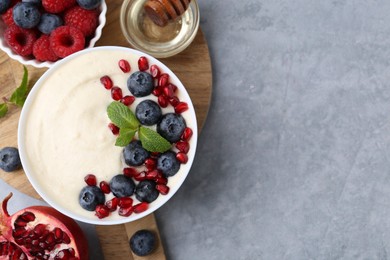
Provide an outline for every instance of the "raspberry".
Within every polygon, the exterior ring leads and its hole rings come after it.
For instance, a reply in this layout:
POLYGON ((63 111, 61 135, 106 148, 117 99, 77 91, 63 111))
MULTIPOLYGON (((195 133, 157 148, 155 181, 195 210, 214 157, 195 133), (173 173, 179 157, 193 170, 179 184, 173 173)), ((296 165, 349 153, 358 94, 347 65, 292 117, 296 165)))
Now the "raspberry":
POLYGON ((59 59, 59 58, 53 51, 50 47, 50 41, 49 36, 45 35, 41 35, 41 37, 36 40, 33 46, 33 54, 36 59, 40 61, 53 61, 53 62, 59 59))
POLYGON ((76 4, 76 0, 42 0, 42 5, 47 12, 52 13, 59 13, 71 7, 76 4))
POLYGON ((28 56, 32 54, 33 49, 33 45, 36 40, 36 33, 33 31, 28 29, 24 29, 17 26, 18 25, 12 24, 14 25, 11 25, 7 28, 6 29, 4 33, 4 38, 7 43, 13 51, 22 56, 28 56))
POLYGON ((83 32, 86 37, 93 35, 97 26, 98 26, 98 14, 97 10, 86 10, 78 6, 76 6, 66 11, 64 18, 65 24, 66 25, 67 25, 75 27, 79 29, 83 32))
POLYGON ((83 49, 85 45, 85 39, 82 31, 76 28, 68 26, 61 26, 53 30, 50 36, 50 45, 53 51, 58 57, 63 58, 71 54, 83 49))
POLYGON ((9 8, 5 13, 1 15, 2 20, 3 20, 6 25, 9 26, 16 23, 14 22, 13 17, 13 8, 9 8))

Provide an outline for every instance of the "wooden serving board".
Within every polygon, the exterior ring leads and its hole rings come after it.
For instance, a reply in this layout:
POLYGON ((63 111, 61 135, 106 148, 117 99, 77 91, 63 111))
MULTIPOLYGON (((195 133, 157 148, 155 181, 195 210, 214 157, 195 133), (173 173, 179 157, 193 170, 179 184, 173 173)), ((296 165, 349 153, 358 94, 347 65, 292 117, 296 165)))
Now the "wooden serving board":
MULTIPOLYGON (((210 58, 207 43, 204 38, 203 33, 199 30, 194 42, 184 51, 176 56, 160 60, 164 63, 176 74, 186 87, 190 95, 195 107, 198 123, 199 130, 201 129, 206 118, 210 102, 212 90, 212 75, 210 58)), ((159 238, 159 233, 154 214, 151 214, 141 219, 124 225, 102 226, 95 226, 101 243, 105 259, 113 259, 117 260, 124 259, 145 259, 162 260, 166 259, 162 242, 160 239, 157 250, 151 255, 147 257, 139 257, 131 253, 128 243, 129 238, 136 231, 144 228, 155 231, 159 238)), ((97 43, 98 46, 105 46, 109 45, 118 46, 131 47, 124 38, 121 31, 119 19, 122 1, 112 0, 106 0, 108 8, 107 15, 107 21, 103 31, 101 39, 97 43)), ((9 97, 16 87, 20 84, 23 73, 23 65, 9 58, 4 52, 0 51, 0 104, 3 97, 9 97)), ((17 147, 17 128, 21 109, 15 106, 10 105, 10 109, 6 117, 0 119, 0 148, 7 146, 12 146, 17 147)), ((30 184, 24 174, 23 170, 11 173, 7 173, 0 170, 0 177, 5 181, 20 191, 35 198, 41 199, 30 184)), ((28 66, 29 76, 29 84, 31 88, 37 80, 46 70, 28 66)))

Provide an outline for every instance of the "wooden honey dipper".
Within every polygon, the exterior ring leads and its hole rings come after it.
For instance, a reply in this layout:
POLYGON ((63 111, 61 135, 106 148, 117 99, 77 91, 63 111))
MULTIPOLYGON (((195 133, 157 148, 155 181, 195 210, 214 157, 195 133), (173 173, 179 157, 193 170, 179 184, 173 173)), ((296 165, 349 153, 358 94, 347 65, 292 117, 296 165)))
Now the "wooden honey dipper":
POLYGON ((145 12, 154 23, 162 27, 166 25, 168 21, 173 20, 182 15, 186 11, 189 6, 191 0, 149 0, 145 3, 144 8, 145 12))

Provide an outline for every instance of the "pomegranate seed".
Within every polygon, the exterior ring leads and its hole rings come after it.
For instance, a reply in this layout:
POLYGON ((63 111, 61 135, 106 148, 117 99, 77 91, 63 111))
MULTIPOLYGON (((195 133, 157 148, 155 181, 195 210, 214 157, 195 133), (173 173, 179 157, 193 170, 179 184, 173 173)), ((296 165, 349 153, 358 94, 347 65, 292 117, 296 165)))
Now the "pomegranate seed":
POLYGON ((165 73, 163 73, 159 78, 158 82, 158 86, 163 87, 168 84, 169 79, 169 75, 165 73))
POLYGON ((109 183, 106 181, 101 181, 99 185, 99 186, 103 193, 108 194, 111 192, 109 183))
POLYGON ((136 97, 127 95, 125 96, 121 99, 121 103, 122 103, 127 106, 130 106, 135 100, 135 98, 136 97))
POLYGON ((138 66, 140 71, 145 71, 150 68, 149 67, 149 66, 147 58, 145 56, 141 56, 138 61, 138 66))
POLYGON ((132 214, 134 210, 133 211, 133 207, 129 207, 127 208, 120 208, 118 212, 119 215, 122 216, 126 217, 131 215, 132 214))
POLYGON ((173 85, 171 84, 169 84, 165 86, 164 85, 163 92, 164 93, 166 97, 171 98, 172 98, 174 94, 173 85))
POLYGON ((169 187, 163 184, 158 184, 157 183, 156 188, 162 195, 164 195, 168 194, 169 190, 169 187))
POLYGON ((119 130, 120 130, 117 126, 112 123, 110 123, 109 122, 108 127, 114 135, 118 135, 119 134, 119 130))
POLYGON ((182 164, 186 164, 188 161, 188 157, 185 153, 181 152, 180 152, 176 154, 177 161, 178 159, 182 164))
POLYGON ((58 241, 62 240, 63 234, 62 230, 60 228, 56 227, 57 228, 54 228, 53 232, 56 239, 58 241))
POLYGON ((106 75, 102 77, 101 76, 100 81, 107 90, 109 90, 113 87, 113 83, 110 77, 106 75))
POLYGON ((139 175, 134 176, 134 179, 137 181, 142 181, 147 179, 146 177, 146 173, 147 172, 143 171, 138 174, 139 175))
POLYGON ((180 101, 178 97, 174 96, 173 97, 169 99, 169 103, 174 107, 178 105, 180 101))
POLYGON ((43 234, 46 229, 46 225, 42 224, 39 224, 35 226, 33 230, 33 233, 39 236, 43 234))
POLYGON ((130 72, 131 68, 131 67, 128 61, 126 60, 123 59, 119 60, 118 64, 120 69, 125 73, 130 72))
POLYGON ((20 216, 22 219, 27 221, 30 222, 34 220, 35 220, 35 215, 32 213, 28 211, 25 212, 21 215, 20 216))
POLYGON ((12 233, 12 237, 13 236, 16 238, 23 238, 27 236, 28 236, 28 231, 26 229, 22 228, 19 227, 19 228, 14 229, 12 233))
POLYGON ((96 176, 92 174, 87 174, 84 178, 84 180, 88 186, 96 186, 97 182, 96 176))
POLYGON ((149 205, 147 202, 141 202, 141 203, 134 205, 133 208, 134 213, 139 213, 143 212, 147 210, 149 205))
POLYGON ((124 168, 123 170, 123 174, 129 177, 134 177, 139 174, 135 168, 133 168, 127 167, 129 168, 124 168))
POLYGON ((151 171, 146 174, 146 178, 150 180, 153 180, 157 178, 158 176, 158 170, 153 170, 151 171))
POLYGON ((180 102, 174 107, 175 113, 179 114, 185 112, 187 109, 188 111, 188 104, 185 102, 180 102))
POLYGON ((158 104, 163 108, 167 107, 169 103, 169 101, 167 97, 163 95, 160 95, 158 98, 158 104))
POLYGON ((152 92, 152 94, 158 97, 159 96, 162 94, 162 89, 159 87, 155 87, 152 92))
POLYGON ((116 210, 119 203, 119 198, 115 197, 110 200, 106 201, 105 205, 106 205, 109 210, 110 211, 112 212, 116 210))
POLYGON ((68 235, 66 234, 68 233, 63 232, 62 242, 66 244, 69 244, 71 241, 68 235))
POLYGON ((157 184, 162 184, 166 185, 168 183, 168 179, 165 177, 157 177, 155 181, 156 181, 157 184))
POLYGON ((178 141, 175 146, 180 152, 182 152, 186 154, 188 153, 190 146, 189 148, 189 143, 185 141, 178 141))
POLYGON ((145 165, 148 170, 150 171, 155 169, 156 167, 156 160, 152 158, 147 158, 145 161, 145 165))
POLYGON ((55 244, 55 237, 53 233, 49 233, 45 238, 45 243, 49 245, 53 244, 54 242, 55 244))
POLYGON ((191 128, 187 127, 184 130, 182 135, 181 138, 184 141, 189 141, 193 134, 193 132, 191 128))
POLYGON ((15 228, 20 227, 25 227, 29 221, 25 220, 21 217, 20 216, 15 220, 14 225, 15 228))
POLYGON ((158 78, 160 75, 160 70, 157 65, 153 65, 155 64, 151 65, 150 70, 150 72, 153 78, 158 78))
POLYGON ((119 198, 119 204, 118 204, 120 208, 127 208, 132 207, 133 203, 133 199, 129 197, 123 197, 119 198))
POLYGON ((107 217, 110 213, 110 211, 108 207, 104 205, 97 205, 95 211, 95 215, 100 219, 107 217))
POLYGON ((122 92, 121 88, 115 86, 115 88, 114 86, 111 90, 111 95, 112 99, 116 100, 117 101, 121 100, 122 98, 122 92))

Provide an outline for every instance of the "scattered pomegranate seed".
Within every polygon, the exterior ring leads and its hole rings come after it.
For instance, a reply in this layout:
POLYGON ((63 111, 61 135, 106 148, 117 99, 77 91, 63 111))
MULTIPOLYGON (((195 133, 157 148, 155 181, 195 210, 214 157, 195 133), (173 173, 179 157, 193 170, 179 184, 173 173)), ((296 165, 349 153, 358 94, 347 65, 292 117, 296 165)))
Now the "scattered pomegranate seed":
POLYGON ((146 178, 150 180, 153 180, 157 178, 158 176, 158 170, 153 170, 151 171, 146 173, 146 178))
POLYGON ((174 96, 173 97, 169 99, 169 103, 174 107, 178 105, 180 101, 178 97, 174 96))
POLYGON ((179 114, 185 112, 187 109, 188 111, 188 104, 185 102, 180 102, 173 108, 175 109, 175 113, 179 114))
POLYGON ((111 91, 111 95, 112 99, 116 100, 117 101, 121 100, 123 96, 122 97, 122 92, 121 88, 120 88, 116 86, 112 87, 111 91))
POLYGON ((169 187, 163 184, 158 184, 157 183, 156 188, 162 195, 165 195, 169 193, 169 187))
POLYGON ((93 174, 87 174, 84 178, 84 180, 88 186, 96 186, 97 182, 96 176, 93 174))
POLYGON ((126 60, 123 59, 119 60, 118 64, 120 69, 125 73, 130 72, 131 68, 131 67, 128 61, 126 60))
POLYGON ((179 151, 184 153, 187 154, 189 150, 190 147, 188 142, 184 141, 178 141, 175 145, 175 146, 179 151))
POLYGON ((123 170, 123 174, 129 177, 134 177, 139 174, 137 170, 134 168, 126 167, 128 168, 124 168, 123 170))
POLYGON ((167 84, 169 85, 164 86, 163 91, 164 95, 169 98, 172 98, 174 94, 173 85, 171 84, 167 84))
POLYGON ((138 174, 139 175, 134 176, 134 179, 137 181, 142 181, 147 179, 146 177, 146 173, 147 172, 143 171, 138 174))
POLYGON ((184 141, 189 141, 193 134, 193 132, 191 128, 187 127, 184 130, 182 135, 181 138, 184 141))
POLYGON ((153 78, 158 78, 160 75, 160 70, 157 65, 154 65, 154 64, 150 66, 150 72, 153 78))
POLYGON ((113 123, 110 123, 109 122, 108 127, 114 135, 118 135, 119 133, 119 128, 115 125, 113 123))
POLYGON ((159 96, 162 94, 161 88, 157 87, 155 87, 152 92, 153 95, 158 97, 159 96))
POLYGON ((185 153, 181 152, 180 152, 176 154, 177 161, 178 159, 182 164, 186 164, 188 161, 188 157, 185 153))
POLYGON ((139 213, 143 212, 147 210, 149 205, 147 202, 141 202, 141 203, 134 205, 133 208, 134 213, 139 213))
POLYGON ((149 69, 149 64, 147 58, 145 56, 141 56, 138 61, 138 66, 140 71, 147 71, 145 70, 149 69))
POLYGON ((130 106, 135 100, 135 98, 136 97, 127 95, 123 97, 120 102, 127 106, 130 106))
POLYGON ((157 184, 162 184, 166 185, 168 183, 168 179, 165 177, 157 177, 155 181, 156 181, 157 184))
POLYGON ((150 171, 155 169, 156 167, 156 160, 152 158, 147 158, 145 161, 145 165, 148 170, 150 170, 150 171))
POLYGON ((133 199, 129 197, 122 197, 118 199, 120 200, 119 201, 118 206, 121 208, 127 208, 132 207, 133 203, 133 199))
POLYGON ((118 210, 118 214, 121 216, 122 216, 126 217, 131 215, 134 211, 133 207, 130 207, 126 208, 121 208, 118 210))
POLYGON ((105 205, 106 205, 109 210, 110 211, 112 212, 116 210, 118 206, 119 202, 119 198, 115 197, 110 200, 106 201, 105 205))
POLYGON ((163 95, 159 95, 161 96, 158 96, 158 104, 163 108, 167 107, 169 103, 169 101, 167 97, 163 95))
POLYGON ((95 211, 95 215, 100 219, 107 217, 110 213, 110 211, 108 207, 104 205, 97 205, 95 211))
POLYGON ((107 90, 109 90, 113 87, 113 83, 110 77, 106 75, 102 77, 101 76, 100 81, 107 90))
POLYGON ((106 181, 101 181, 99 185, 99 186, 103 193, 108 194, 111 192, 109 183, 106 181))
POLYGON ((158 86, 163 87, 168 84, 169 79, 169 75, 165 73, 163 73, 159 78, 158 82, 158 86))

